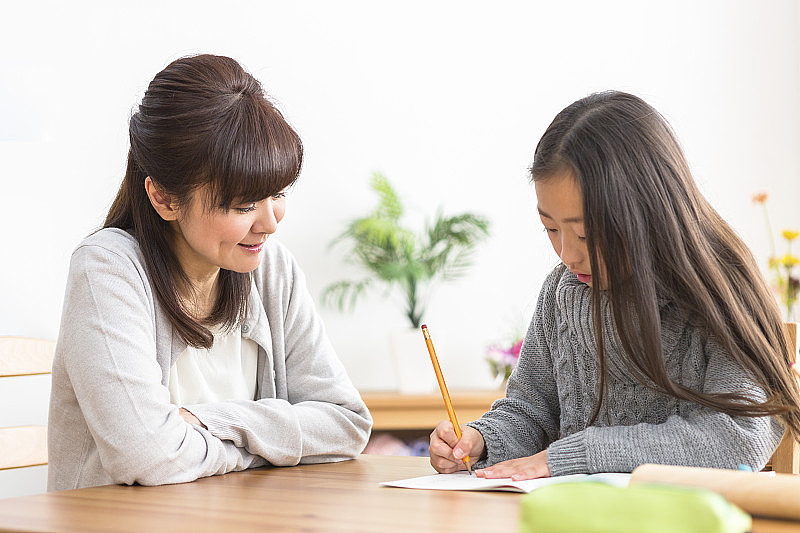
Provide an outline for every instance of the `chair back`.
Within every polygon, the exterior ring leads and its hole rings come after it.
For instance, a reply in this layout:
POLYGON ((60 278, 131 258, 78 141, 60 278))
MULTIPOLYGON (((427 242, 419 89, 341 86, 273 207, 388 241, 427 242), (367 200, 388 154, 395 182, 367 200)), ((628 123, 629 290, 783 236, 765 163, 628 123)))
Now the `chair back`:
MULTIPOLYGON (((56 343, 50 340, 0 336, 0 379, 41 374, 50 374, 56 343)), ((42 465, 47 464, 47 427, 38 425, 21 426, 0 428, 0 470, 42 465)))
MULTIPOLYGON (((769 463, 775 472, 796 474, 800 473, 800 444, 787 432, 776 450, 772 456, 769 463)), ((798 363, 798 323, 788 321, 785 325, 785 330, 793 355, 793 362, 798 363)))

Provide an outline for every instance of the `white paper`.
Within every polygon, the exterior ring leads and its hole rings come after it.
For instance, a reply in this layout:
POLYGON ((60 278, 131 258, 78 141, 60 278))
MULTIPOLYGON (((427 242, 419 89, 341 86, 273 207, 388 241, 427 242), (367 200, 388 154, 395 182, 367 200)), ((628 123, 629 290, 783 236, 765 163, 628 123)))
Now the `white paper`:
POLYGON ((488 479, 470 475, 464 471, 451 474, 438 474, 394 481, 382 482, 381 486, 416 489, 439 490, 494 491, 506 491, 527 493, 544 486, 557 483, 572 482, 601 482, 621 487, 627 487, 631 475, 626 473, 576 474, 561 476, 520 481, 515 481, 510 478, 488 479))

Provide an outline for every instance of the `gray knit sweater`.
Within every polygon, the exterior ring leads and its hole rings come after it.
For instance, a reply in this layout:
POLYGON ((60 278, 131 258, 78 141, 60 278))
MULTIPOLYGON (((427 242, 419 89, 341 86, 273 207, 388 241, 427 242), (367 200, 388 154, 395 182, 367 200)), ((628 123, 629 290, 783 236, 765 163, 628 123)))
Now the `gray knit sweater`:
POLYGON ((362 452, 371 431, 371 417, 328 340, 305 283, 305 278, 290 252, 273 238, 266 243, 261 264, 252 274, 252 283, 241 334, 259 344, 256 401, 231 400, 186 406, 208 429, 184 421, 177 406, 171 404, 168 386, 171 366, 187 345, 174 331, 154 294, 137 240, 119 229, 104 229, 87 238, 72 254, 60 330, 53 367, 48 439, 49 463, 49 491, 113 483, 153 485, 191 481, 196 478, 270 464, 284 466, 351 459, 362 452))
MULTIPOLYGON (((591 289, 560 264, 546 279, 540 294, 535 314, 523 344, 520 361, 509 381, 506 398, 498 400, 482 418, 469 424, 480 431, 486 443, 486 454, 475 466, 483 467, 505 460, 532 455, 546 448, 548 465, 552 475, 601 472, 629 472, 642 463, 654 463, 727 468, 745 464, 756 470, 763 468, 782 437, 784 427, 774 418, 735 417, 655 392, 636 381, 621 360, 621 349, 616 341, 607 342, 608 393, 598 418, 592 426, 586 426, 596 401, 597 366, 590 300, 591 289)), ((753 383, 725 351, 702 331, 689 324, 687 317, 673 302, 662 302, 660 308, 665 362, 669 377, 691 388, 705 392, 733 392, 763 399, 763 390, 753 383)), ((604 323, 611 324, 609 311, 604 323)))

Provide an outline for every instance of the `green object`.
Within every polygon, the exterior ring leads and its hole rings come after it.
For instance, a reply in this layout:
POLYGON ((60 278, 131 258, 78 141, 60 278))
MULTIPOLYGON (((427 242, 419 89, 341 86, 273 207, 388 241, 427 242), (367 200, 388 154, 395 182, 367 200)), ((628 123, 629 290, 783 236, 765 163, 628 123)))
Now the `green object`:
POLYGON ((340 310, 353 307, 359 296, 376 281, 384 283, 388 289, 399 288, 403 295, 406 315, 414 329, 420 326, 425 304, 424 286, 436 281, 452 280, 462 275, 470 263, 470 254, 481 240, 488 236, 488 221, 483 217, 470 213, 446 217, 440 212, 421 234, 416 234, 400 224, 405 209, 387 178, 374 172, 370 184, 379 197, 379 203, 370 215, 352 221, 333 242, 348 241, 352 247, 350 260, 368 272, 369 276, 359 281, 344 280, 331 284, 323 292, 323 302, 328 305, 336 304, 340 310))
POLYGON ((571 482, 545 486, 526 495, 521 500, 520 533, 741 533, 749 531, 751 524, 750 516, 718 494, 709 490, 657 485, 635 485, 625 488, 591 482, 571 482))

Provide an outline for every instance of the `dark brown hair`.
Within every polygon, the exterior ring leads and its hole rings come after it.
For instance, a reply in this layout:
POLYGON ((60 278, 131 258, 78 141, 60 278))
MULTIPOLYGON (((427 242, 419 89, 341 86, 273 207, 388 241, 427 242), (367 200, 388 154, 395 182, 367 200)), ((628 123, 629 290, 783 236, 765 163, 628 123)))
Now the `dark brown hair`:
POLYGON ((201 321, 191 317, 180 303, 179 292, 193 290, 170 245, 170 225, 159 216, 149 201, 144 183, 147 176, 174 202, 184 206, 196 190, 205 186, 209 194, 205 200, 207 209, 229 209, 232 204, 258 201, 278 193, 296 181, 301 168, 303 153, 301 140, 265 95, 259 82, 230 57, 199 55, 173 61, 152 80, 137 111, 129 119, 130 146, 125 177, 103 225, 129 231, 139 242, 156 295, 171 324, 190 346, 211 347, 213 336, 206 326, 219 323, 229 327, 242 319, 251 284, 250 274, 220 270, 218 297, 210 316, 201 321))
POLYGON ((788 365, 794 358, 786 338, 779 309, 748 248, 700 193, 693 179, 684 154, 669 124, 656 110, 639 98, 622 92, 604 92, 588 96, 568 106, 555 117, 537 146, 530 174, 535 182, 568 172, 576 178, 583 196, 584 224, 592 272, 607 272, 606 301, 595 286, 592 290, 592 312, 599 367, 599 398, 591 418, 594 423, 606 392, 607 364, 603 340, 602 301, 608 302, 627 366, 642 383, 682 400, 694 402, 731 415, 748 416, 778 415, 795 436, 800 436, 800 391, 788 365), (765 402, 734 393, 711 394, 691 389, 670 379, 664 365, 658 298, 670 299, 687 311, 693 323, 705 330, 765 390, 765 402))

